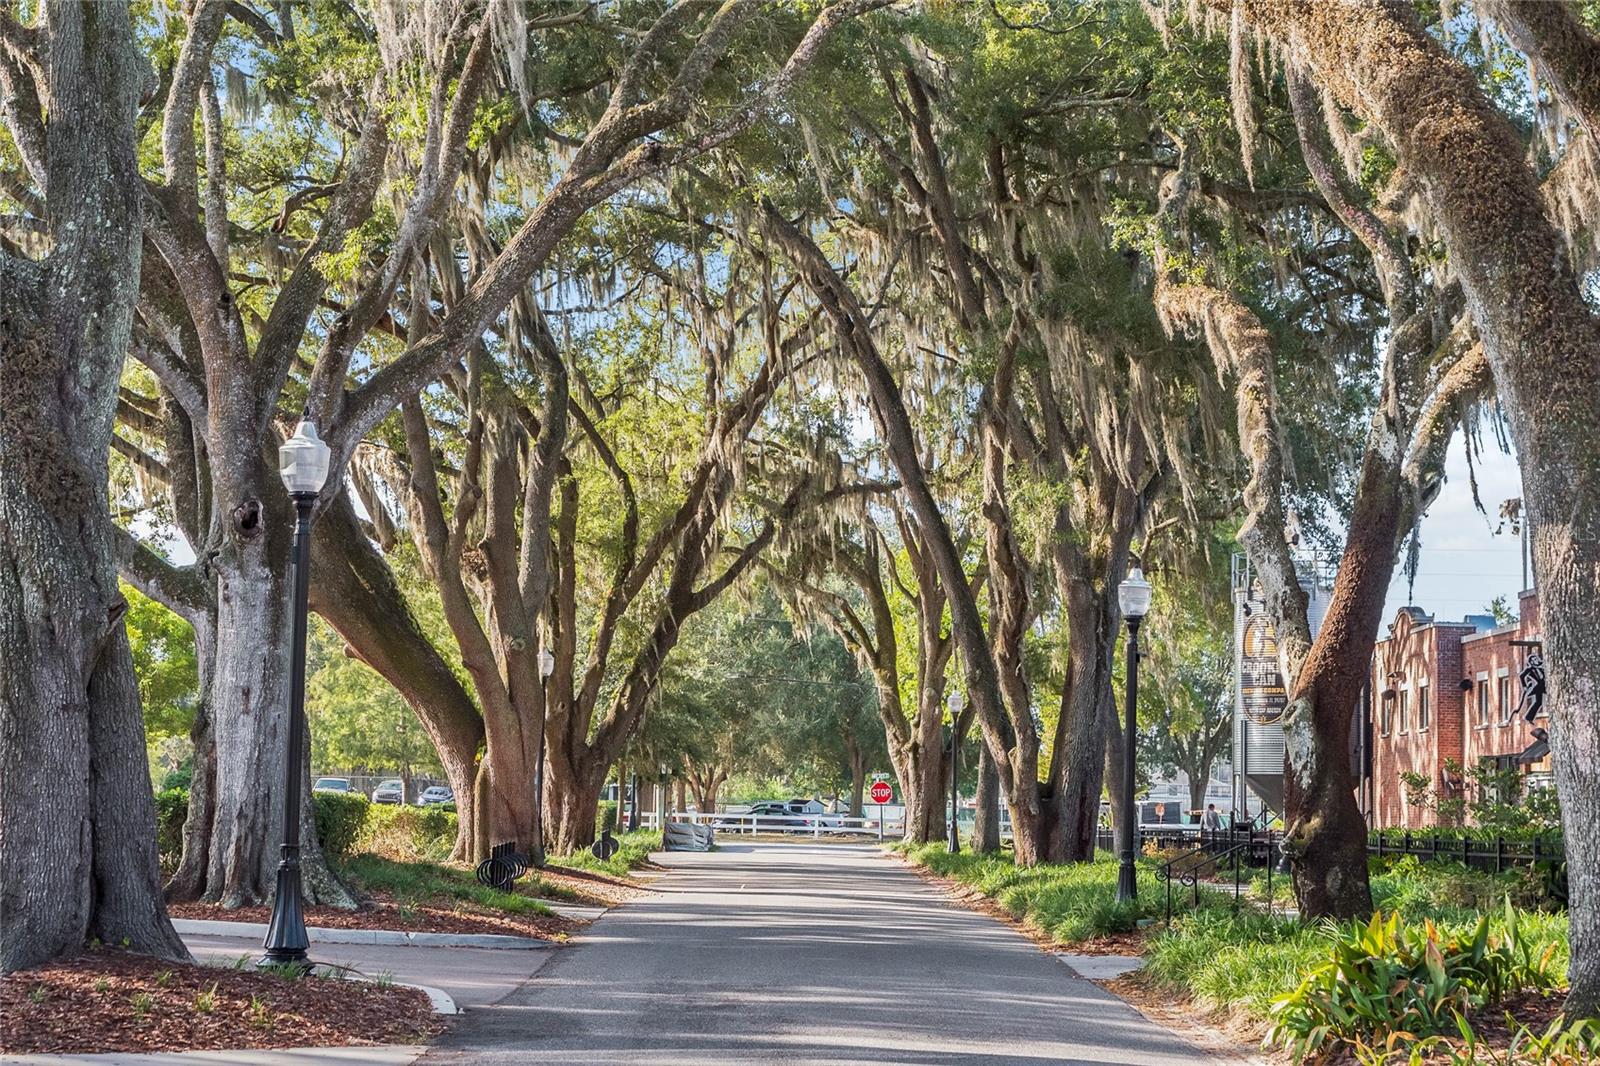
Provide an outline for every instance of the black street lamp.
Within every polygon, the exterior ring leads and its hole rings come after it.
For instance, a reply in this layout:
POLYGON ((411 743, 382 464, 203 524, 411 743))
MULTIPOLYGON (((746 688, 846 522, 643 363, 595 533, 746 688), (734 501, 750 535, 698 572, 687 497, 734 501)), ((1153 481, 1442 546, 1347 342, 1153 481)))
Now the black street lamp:
POLYGON ((1126 653, 1127 682, 1125 707, 1124 762, 1119 874, 1116 900, 1120 902, 1135 900, 1137 893, 1135 859, 1137 813, 1135 798, 1135 750, 1137 731, 1137 669, 1140 656, 1137 639, 1138 629, 1150 605, 1152 590, 1140 567, 1134 566, 1118 587, 1119 606, 1127 623, 1129 635, 1126 653))
POLYGON ((306 728, 304 706, 312 511, 328 475, 331 450, 320 440, 314 423, 307 418, 280 448, 280 476, 296 507, 296 524, 293 545, 293 570, 292 639, 287 748, 283 798, 284 828, 271 920, 265 940, 261 964, 311 970, 304 916, 300 848, 303 739, 306 728))
POLYGON ((543 787, 545 764, 545 731, 548 714, 549 680, 555 669, 555 658, 547 648, 541 648, 539 654, 539 666, 543 690, 542 708, 536 741, 534 784, 535 792, 534 804, 535 814, 531 863, 536 867, 543 867, 546 863, 543 798, 543 787))
POLYGON ((950 804, 947 849, 952 854, 958 853, 960 849, 958 814, 958 721, 961 713, 965 706, 965 694, 958 690, 952 690, 947 697, 947 705, 951 718, 949 749, 950 776, 949 780, 950 804))

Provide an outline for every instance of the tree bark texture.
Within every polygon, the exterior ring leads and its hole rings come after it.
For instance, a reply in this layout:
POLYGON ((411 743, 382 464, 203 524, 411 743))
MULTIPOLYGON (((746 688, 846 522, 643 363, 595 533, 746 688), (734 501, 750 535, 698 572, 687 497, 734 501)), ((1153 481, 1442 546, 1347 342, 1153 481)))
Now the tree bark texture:
POLYGON ((0 368, 9 384, 0 422, 0 635, 7 666, 0 674, 0 972, 76 953, 92 938, 177 960, 188 956, 162 908, 140 698, 123 621, 127 606, 117 587, 113 529, 105 489, 117 387, 130 336, 141 252, 135 132, 137 97, 144 78, 126 4, 51 4, 46 11, 50 111, 42 164, 53 249, 42 264, 0 251, 0 368))
POLYGON ((1001 847, 1000 800, 1000 782, 987 747, 981 742, 977 745, 978 755, 974 826, 970 844, 971 850, 978 854, 994 854, 999 852, 1001 847))
POLYGON ((1600 1014, 1600 771, 1600 617, 1600 425, 1600 326, 1585 303, 1515 133, 1479 90, 1472 73, 1445 54, 1408 8, 1375 3, 1334 6, 1259 3, 1243 8, 1250 22, 1287 45, 1290 54, 1346 105, 1384 130, 1401 164, 1422 182, 1492 368, 1498 397, 1509 413, 1532 528, 1534 569, 1541 596, 1554 769, 1561 798, 1570 869, 1572 958, 1568 1009, 1583 1017, 1600 1014))

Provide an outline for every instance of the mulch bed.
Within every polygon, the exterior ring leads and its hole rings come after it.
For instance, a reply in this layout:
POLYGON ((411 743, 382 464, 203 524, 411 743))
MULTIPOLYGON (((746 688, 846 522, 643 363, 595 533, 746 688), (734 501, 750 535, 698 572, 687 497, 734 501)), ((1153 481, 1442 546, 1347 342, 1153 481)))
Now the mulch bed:
MULTIPOLYGON (((455 900, 424 903, 401 903, 384 893, 371 893, 368 901, 355 911, 316 906, 306 908, 306 925, 328 928, 501 934, 562 941, 586 924, 566 917, 506 913, 455 900)), ((167 908, 173 918, 202 920, 269 923, 272 908, 260 906, 227 909, 212 903, 172 903, 167 908)))
MULTIPOLYGON (((572 902, 604 906, 612 906, 649 894, 649 890, 636 881, 590 870, 554 865, 550 865, 536 871, 538 879, 547 884, 573 893, 572 902)), ((655 866, 649 863, 646 868, 655 866)))
POLYGON ((426 994, 417 989, 319 977, 292 979, 268 973, 173 962, 116 950, 96 950, 73 959, 0 977, 0 1053, 144 1052, 426 1043, 446 1028, 445 1020, 433 1013, 426 994))

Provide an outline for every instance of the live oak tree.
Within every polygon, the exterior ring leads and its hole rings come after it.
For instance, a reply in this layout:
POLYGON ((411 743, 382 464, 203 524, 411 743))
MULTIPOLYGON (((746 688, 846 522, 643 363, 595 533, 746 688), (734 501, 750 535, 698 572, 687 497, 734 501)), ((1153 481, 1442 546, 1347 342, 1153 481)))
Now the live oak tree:
POLYGON ((0 631, 7 663, 0 673, 0 972, 76 953, 95 939, 174 959, 188 957, 162 906, 138 686, 123 620, 128 607, 118 588, 106 484, 117 389, 132 330, 141 255, 142 188, 136 160, 136 112, 154 76, 138 52, 127 5, 50 4, 41 24, 23 27, 0 10, 0 84, 10 160, 20 157, 27 174, 16 179, 37 223, 31 255, 9 238, 0 241, 0 369, 9 384, 0 417, 0 631))
MULTIPOLYGON (((1416 181, 1482 340, 1500 402, 1506 407, 1523 477, 1548 666, 1552 747, 1571 869, 1573 959, 1569 1010, 1590 1017, 1600 1010, 1600 818, 1600 720, 1592 713, 1600 687, 1600 610, 1593 592, 1600 579, 1600 321, 1585 300, 1568 248, 1510 123, 1488 100, 1469 69, 1447 53, 1408 7, 1372 3, 1338 6, 1239 3, 1240 18, 1281 47, 1286 59, 1337 102, 1380 130, 1397 163, 1416 181)), ((1597 39, 1560 4, 1534 4, 1525 17, 1508 3, 1514 34, 1553 75, 1556 90, 1580 119, 1582 152, 1591 152, 1592 78, 1573 76, 1594 67, 1597 39)), ((1561 179, 1585 188, 1582 171, 1561 179)))
MULTIPOLYGON (((272 453, 295 406, 309 410, 335 451, 320 540, 341 539, 348 562, 330 569, 357 597, 318 597, 356 651, 409 694, 464 796, 476 737, 468 709, 413 625, 386 631, 376 623, 397 605, 341 496, 345 463, 365 436, 396 407, 461 360, 588 210, 619 190, 744 131, 798 79, 836 27, 883 0, 843 0, 806 22, 779 17, 789 48, 766 63, 774 14, 755 1, 676 4, 657 16, 630 10, 612 24, 578 3, 530 18, 518 3, 497 12, 474 0, 433 8, 278 8, 275 21, 245 5, 209 0, 169 27, 173 55, 160 125, 161 181, 148 183, 147 256, 134 352, 160 379, 162 423, 139 455, 173 479, 174 516, 197 561, 177 568, 128 537, 122 549, 124 575, 190 618, 212 653, 203 656, 205 697, 195 740, 200 771, 173 892, 241 904, 264 898, 275 858, 266 806, 283 751, 288 505, 272 474, 272 453), (494 169, 493 195, 518 204, 519 222, 492 260, 477 262, 451 312, 414 331, 411 307, 429 308, 429 293, 411 284, 418 257, 458 206, 457 181, 468 161, 494 169), (569 158, 525 176, 506 164, 518 124, 542 98, 575 94, 569 133, 530 122, 569 158), (597 70, 575 85, 530 80, 529 56, 548 36, 588 49, 597 70), (248 159, 247 187, 265 185, 282 198, 275 221, 230 188, 230 145, 235 137, 268 157, 248 159), (736 43, 758 79, 752 88, 727 85, 712 75, 736 43), (219 92, 217 71, 225 55, 260 71, 260 101, 231 62, 232 92, 219 92), (287 171, 269 153, 286 140, 309 157, 308 173, 287 171), (264 126, 244 119, 261 102, 278 122, 264 126), (251 214, 252 233, 234 231, 251 214)), ((313 900, 345 900, 311 846, 306 864, 313 900)))
POLYGON ((1182 578, 1163 573, 1150 612, 1142 626, 1140 640, 1147 653, 1141 668, 1140 753, 1165 771, 1180 770, 1188 780, 1189 811, 1204 811, 1207 786, 1220 761, 1229 755, 1233 723, 1234 667, 1229 631, 1215 622, 1229 613, 1225 575, 1216 576, 1214 565, 1182 578))
MULTIPOLYGON (((1128 267, 1109 251, 1108 201, 1122 190, 1119 172, 1133 168, 1148 187, 1162 161, 1130 162, 1094 116, 1103 108, 1127 109, 1142 122, 1145 89, 1102 40, 1070 37, 1074 27, 1033 27, 1024 33, 968 8, 908 45, 886 44, 838 112, 839 125, 854 132, 844 144, 805 145, 805 152, 839 160, 837 182, 851 181, 851 208, 823 231, 840 264, 899 255, 929 268, 911 271, 909 283, 921 296, 907 317, 908 348, 950 361, 968 393, 969 445, 981 458, 981 510, 986 548, 986 619, 970 593, 947 588, 961 562, 925 470, 905 398, 912 393, 883 353, 901 339, 878 329, 812 235, 772 210, 768 221, 802 269, 848 352, 863 373, 886 453, 904 485, 905 507, 927 541, 950 598, 951 620, 976 718, 1007 795, 1021 862, 1085 859, 1093 853, 1109 722, 1112 655, 1119 629, 1115 592, 1137 535, 1169 487, 1186 503, 1196 484, 1193 456, 1218 447, 1217 422, 1181 420, 1207 387, 1190 362, 1168 356, 1147 299, 1137 299, 1128 267), (1054 674, 1026 661, 1027 633, 1043 624, 1062 641, 1054 674), (1037 714, 1035 691, 1042 684, 1061 694, 1045 721, 1037 714), (1044 69, 1077 71, 1064 81, 1029 76, 1044 69)), ((1149 28, 1120 14, 1108 20, 1123 47, 1154 54, 1149 28)))
POLYGON ((817 528, 791 545, 785 565, 771 564, 768 572, 798 618, 825 626, 850 649, 874 683, 879 721, 906 814, 905 838, 920 843, 942 838, 948 775, 946 690, 954 646, 946 616, 946 599, 924 542, 898 505, 889 505, 881 517, 893 521, 894 540, 878 526, 879 516, 867 510, 842 529, 817 528))

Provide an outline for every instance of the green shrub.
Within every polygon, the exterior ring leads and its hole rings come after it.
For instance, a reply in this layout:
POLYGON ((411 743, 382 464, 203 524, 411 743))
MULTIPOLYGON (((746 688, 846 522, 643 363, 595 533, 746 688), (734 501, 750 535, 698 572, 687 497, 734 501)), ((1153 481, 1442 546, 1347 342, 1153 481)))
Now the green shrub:
POLYGON ((386 893, 403 905, 438 905, 450 900, 472 903, 509 914, 548 916, 554 912, 534 896, 547 888, 532 871, 527 878, 519 880, 513 892, 503 892, 478 884, 473 872, 426 861, 399 862, 374 854, 361 852, 340 863, 341 872, 364 891, 386 893))
POLYGON ((183 841, 183 828, 186 821, 189 795, 186 788, 165 788, 155 795, 158 853, 162 869, 170 872, 176 868, 181 857, 183 841))
POLYGON ((447 859, 453 849, 457 832, 457 814, 437 806, 423 808, 395 805, 374 805, 369 808, 355 842, 355 850, 378 855, 400 862, 421 861, 441 861, 447 859))
POLYGON ((177 768, 169 771, 164 774, 158 791, 164 792, 176 789, 185 791, 189 789, 192 781, 193 759, 192 754, 177 768))
POLYGON ((1458 1030, 1457 1017, 1499 1002, 1507 994, 1527 989, 1552 990, 1561 984, 1555 945, 1542 940, 1536 927, 1524 927, 1521 914, 1507 901, 1498 920, 1485 913, 1472 927, 1445 932, 1428 919, 1419 926, 1402 924, 1399 913, 1376 913, 1370 921, 1334 927, 1323 963, 1312 970, 1294 991, 1276 1000, 1267 1043, 1285 1047, 1297 1060, 1341 1046, 1383 1046, 1393 1034, 1404 1034, 1406 1039, 1458 1030))
POLYGON ((1478 912, 1497 909, 1507 898, 1520 910, 1541 909, 1552 905, 1545 884, 1546 871, 1530 866, 1511 867, 1499 873, 1467 867, 1458 862, 1424 861, 1415 856, 1375 861, 1371 884, 1374 906, 1379 910, 1400 912, 1407 919, 1431 918, 1462 922, 1474 920, 1478 912))
POLYGON ((317 791, 312 793, 317 835, 324 852, 334 856, 344 856, 350 854, 368 817, 371 804, 365 796, 352 792, 317 791))
MULTIPOLYGON (((1009 854, 983 855, 966 852, 951 854, 942 842, 919 845, 902 843, 892 846, 914 862, 939 875, 970 885, 993 899, 1011 915, 1042 930, 1059 943, 1069 944, 1135 929, 1141 919, 1152 917, 1163 909, 1165 897, 1155 879, 1153 866, 1141 861, 1138 868, 1139 894, 1135 902, 1118 904, 1115 899, 1118 863, 1108 855, 1091 862, 1018 868, 1009 854)), ((1210 903, 1210 893, 1203 891, 1203 899, 1210 903)))
POLYGON ((615 833, 618 822, 618 804, 614 801, 601 801, 597 809, 597 816, 596 821, 597 835, 602 834, 608 831, 615 833))
POLYGON ((1255 1019, 1267 1016, 1273 1001, 1290 989, 1327 953, 1327 935, 1320 929, 1258 913, 1213 907, 1175 917, 1171 927, 1146 942, 1144 973, 1160 985, 1196 997, 1209 1007, 1241 1012, 1255 1019))
POLYGON ((587 849, 554 858, 553 862, 559 865, 607 873, 619 877, 627 874, 630 869, 645 864, 651 852, 660 850, 662 846, 662 833, 657 830, 639 830, 615 835, 620 846, 616 854, 609 860, 599 860, 587 849))

